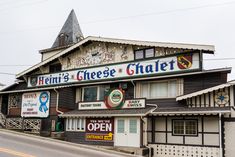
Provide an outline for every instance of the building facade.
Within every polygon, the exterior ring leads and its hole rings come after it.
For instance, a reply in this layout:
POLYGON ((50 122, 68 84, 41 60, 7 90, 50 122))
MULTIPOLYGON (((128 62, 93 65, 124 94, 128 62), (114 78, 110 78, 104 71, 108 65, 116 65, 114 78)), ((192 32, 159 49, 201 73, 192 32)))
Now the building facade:
POLYGON ((217 157, 221 156, 232 157, 233 151, 230 146, 235 140, 226 137, 233 137, 233 127, 234 91, 234 82, 227 82, 227 74, 231 72, 230 68, 203 70, 203 54, 214 54, 214 46, 176 43, 153 42, 106 38, 89 36, 84 39, 73 11, 72 11, 53 45, 50 49, 41 50, 42 62, 20 73, 16 76, 20 83, 12 85, 0 92, 1 124, 9 129, 17 129, 36 132, 42 135, 51 135, 55 132, 63 131, 67 141, 84 144, 141 149, 148 148, 150 154, 157 157, 194 156, 209 157, 217 157), (76 21, 71 23, 67 21, 76 21))

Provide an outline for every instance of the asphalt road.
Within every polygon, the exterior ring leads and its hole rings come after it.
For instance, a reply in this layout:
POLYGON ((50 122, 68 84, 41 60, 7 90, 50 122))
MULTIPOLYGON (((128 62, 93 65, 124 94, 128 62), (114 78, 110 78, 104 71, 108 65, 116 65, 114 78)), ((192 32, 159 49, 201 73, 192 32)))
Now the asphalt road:
POLYGON ((12 132, 8 132, 0 130, 0 157, 118 157, 133 156, 131 155, 126 155, 121 153, 117 153, 112 151, 106 151, 103 149, 97 150, 100 148, 96 149, 93 147, 88 148, 81 146, 72 144, 68 142, 58 142, 55 140, 49 140, 46 138, 42 138, 35 136, 29 136, 16 133, 12 132))

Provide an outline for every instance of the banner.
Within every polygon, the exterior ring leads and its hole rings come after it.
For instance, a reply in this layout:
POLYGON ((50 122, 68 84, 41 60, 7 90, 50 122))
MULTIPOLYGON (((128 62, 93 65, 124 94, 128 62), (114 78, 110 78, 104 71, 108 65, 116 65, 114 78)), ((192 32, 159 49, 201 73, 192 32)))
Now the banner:
POLYGON ((32 76, 28 78, 28 87, 33 87, 44 86, 55 85, 85 82, 100 81, 118 79, 133 78, 140 77, 153 76, 160 75, 166 73, 184 72, 194 70, 199 70, 200 68, 199 60, 199 56, 198 52, 193 54, 187 54, 162 58, 157 58, 149 60, 129 62, 130 63, 124 63, 109 65, 104 65, 97 67, 92 67, 73 70, 56 73, 41 75, 32 76))
POLYGON ((42 92, 24 93, 22 96, 22 102, 21 113, 21 117, 48 117, 49 113, 50 94, 48 91, 44 91, 42 92))

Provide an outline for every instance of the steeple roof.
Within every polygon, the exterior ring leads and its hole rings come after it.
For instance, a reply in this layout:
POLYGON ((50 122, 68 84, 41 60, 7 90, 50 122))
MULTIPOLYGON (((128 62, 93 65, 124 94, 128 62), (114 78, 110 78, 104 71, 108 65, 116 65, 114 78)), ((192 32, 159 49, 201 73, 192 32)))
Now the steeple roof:
POLYGON ((57 48, 55 47, 65 46, 76 43, 83 39, 83 35, 80 27, 75 13, 72 9, 67 19, 59 33, 56 39, 51 48, 57 48))

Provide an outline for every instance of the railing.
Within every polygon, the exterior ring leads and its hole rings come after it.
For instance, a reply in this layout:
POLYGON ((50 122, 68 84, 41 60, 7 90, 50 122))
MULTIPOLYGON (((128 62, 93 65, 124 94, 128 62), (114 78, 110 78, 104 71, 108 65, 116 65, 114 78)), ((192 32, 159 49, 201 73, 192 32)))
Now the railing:
POLYGON ((29 131, 35 133, 40 133, 41 123, 41 119, 31 119, 15 118, 7 118, 6 121, 6 129, 11 129, 18 130, 29 131))
POLYGON ((23 119, 21 118, 7 118, 6 121, 6 129, 20 129, 20 131, 23 127, 22 123, 23 125, 23 119))
POLYGON ((192 146, 174 145, 156 144, 150 144, 149 146, 153 148, 154 154, 154 156, 152 157, 219 157, 219 148, 215 147, 192 146))
POLYGON ((0 112, 0 125, 3 127, 7 126, 6 125, 6 118, 4 114, 0 112))
POLYGON ((40 133, 41 124, 41 120, 39 119, 24 119, 24 130, 29 130, 34 133, 40 133))

